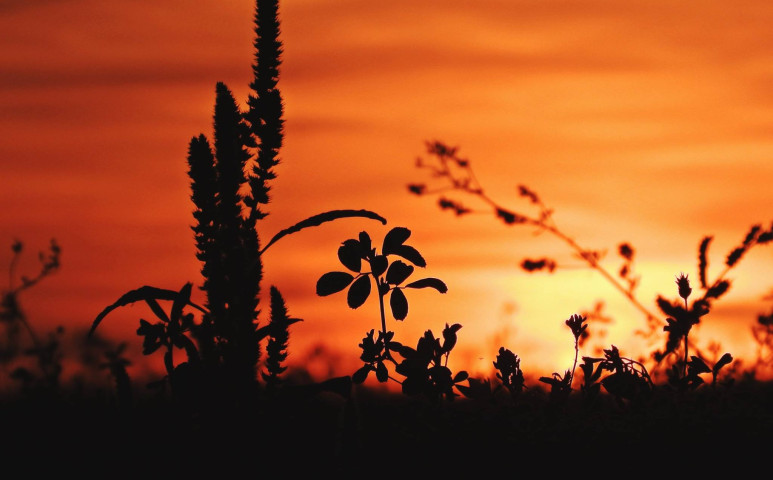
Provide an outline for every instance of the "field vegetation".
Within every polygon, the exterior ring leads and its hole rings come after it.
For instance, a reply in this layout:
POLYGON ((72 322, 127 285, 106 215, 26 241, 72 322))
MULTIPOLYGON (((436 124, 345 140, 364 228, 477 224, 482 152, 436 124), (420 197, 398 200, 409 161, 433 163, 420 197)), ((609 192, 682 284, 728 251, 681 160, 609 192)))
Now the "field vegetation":
MULTIPOLYGON (((560 471, 563 456, 611 468, 643 462, 653 449, 686 468, 736 447, 768 444, 773 433, 773 385, 760 374, 773 366, 773 314, 761 313, 750 335, 758 347, 756 362, 739 365, 732 352, 700 350, 690 336, 693 326, 710 321, 712 308, 733 287, 729 273, 754 249, 771 245, 773 225, 752 225, 723 259, 721 271, 709 276, 711 235, 698 240, 696 278, 678 271, 651 308, 637 294, 636 249, 626 242, 615 247, 620 267, 611 271, 602 251, 582 246, 554 222, 553 211, 534 190, 522 184, 518 190, 531 213, 507 207, 489 197, 458 148, 436 141, 427 142, 427 157, 416 164, 438 184, 411 183, 411 194, 436 197, 440 208, 461 217, 475 212, 460 199, 464 194, 483 202, 485 212, 507 227, 527 226, 562 240, 569 252, 613 285, 645 318, 643 333, 661 344, 651 352, 624 352, 609 344, 599 356, 583 348, 594 333, 594 312, 575 312, 569 305, 564 317, 551 320, 566 325, 566 348, 574 353, 571 365, 556 365, 553 375, 537 377, 522 370, 520 355, 500 345, 489 379, 450 369, 448 364, 465 329, 456 323, 414 339, 400 338, 400 323, 410 319, 410 298, 418 291, 441 298, 448 288, 444 280, 424 273, 428 264, 406 226, 392 226, 382 239, 365 231, 343 233, 339 249, 329 254, 340 266, 317 277, 316 294, 341 297, 341 308, 360 309, 371 295, 378 299, 378 311, 362 312, 374 325, 351 350, 359 353, 361 367, 347 375, 313 382, 287 369, 291 327, 297 323, 278 288, 268 285, 270 304, 261 306, 264 252, 284 237, 347 217, 388 223, 376 212, 355 208, 317 213, 266 238, 262 230, 283 139, 283 104, 278 85, 281 50, 277 1, 257 0, 255 14, 255 54, 248 110, 242 112, 227 85, 216 83, 212 137, 200 134, 191 137, 187 161, 193 207, 192 233, 203 278, 178 286, 128 286, 127 292, 97 315, 75 351, 64 349, 61 339, 65 326, 50 332, 38 332, 34 319, 26 318, 20 296, 59 269, 61 248, 55 241, 40 256, 40 270, 30 277, 17 271, 18 258, 27 253, 21 241, 13 243, 8 286, 2 293, 0 362, 4 385, 0 420, 8 459, 29 455, 79 461, 84 469, 107 459, 117 471, 202 473, 210 467, 221 474, 232 468, 247 475, 319 472, 368 475, 417 473, 444 474, 500 468, 514 475, 525 473, 526 462, 555 457, 556 465, 540 460, 540 469, 560 471), (137 303, 147 306, 136 327, 144 355, 161 360, 165 369, 161 378, 131 378, 126 344, 103 339, 100 328, 114 310, 137 303), (67 362, 81 365, 77 377, 62 377, 67 362), (207 294, 204 305, 191 300, 194 287, 207 294), (373 383, 398 385, 397 390, 370 388, 373 383)), ((522 259, 521 268, 534 274, 561 274, 560 261, 546 257, 522 259)))

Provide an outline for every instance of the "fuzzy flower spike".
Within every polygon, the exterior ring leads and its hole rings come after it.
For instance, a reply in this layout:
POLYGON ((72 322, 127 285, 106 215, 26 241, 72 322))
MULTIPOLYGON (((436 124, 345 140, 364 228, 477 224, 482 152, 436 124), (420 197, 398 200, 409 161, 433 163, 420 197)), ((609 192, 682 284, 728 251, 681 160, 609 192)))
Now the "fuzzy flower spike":
POLYGON ((692 291, 692 289, 689 282, 688 275, 681 273, 676 279, 676 283, 678 287, 678 292, 680 297, 686 301, 690 295, 692 291))

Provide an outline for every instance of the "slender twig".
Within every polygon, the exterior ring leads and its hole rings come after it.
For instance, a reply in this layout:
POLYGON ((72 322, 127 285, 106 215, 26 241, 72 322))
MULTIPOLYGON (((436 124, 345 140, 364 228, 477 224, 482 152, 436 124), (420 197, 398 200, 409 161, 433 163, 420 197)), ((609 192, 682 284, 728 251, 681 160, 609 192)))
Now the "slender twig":
MULTIPOLYGON (((535 196, 531 200, 540 207, 543 214, 539 218, 517 213, 517 223, 532 225, 537 227, 542 231, 546 231, 565 243, 583 260, 603 277, 626 298, 630 301, 632 305, 644 315, 649 323, 660 322, 663 326, 667 323, 653 313, 638 300, 632 291, 619 282, 610 272, 599 263, 597 258, 590 254, 590 250, 584 248, 573 239, 558 228, 550 215, 551 211, 535 196)), ((451 184, 450 186, 431 190, 425 188, 421 189, 421 194, 443 192, 441 191, 459 190, 477 197, 497 211, 503 210, 500 204, 487 195, 475 175, 469 161, 456 158, 455 149, 446 148, 438 153, 436 144, 434 150, 430 150, 437 155, 440 161, 440 167, 418 163, 419 168, 429 168, 432 172, 433 176, 446 178, 451 184), (454 174, 449 165, 449 160, 453 161, 465 172, 466 177, 460 178, 454 174)))

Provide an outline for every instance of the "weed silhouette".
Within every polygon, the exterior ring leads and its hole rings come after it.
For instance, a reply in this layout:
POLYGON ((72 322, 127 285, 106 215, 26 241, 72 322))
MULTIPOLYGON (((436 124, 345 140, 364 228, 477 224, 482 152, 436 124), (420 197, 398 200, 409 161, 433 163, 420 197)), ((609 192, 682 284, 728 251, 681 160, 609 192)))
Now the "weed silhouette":
POLYGON ((283 139, 282 98, 277 86, 282 48, 279 39, 278 3, 274 1, 257 1, 255 11, 255 61, 247 111, 241 112, 233 95, 224 83, 217 82, 213 123, 214 144, 203 134, 193 137, 189 143, 188 160, 195 223, 192 227, 203 278, 202 290, 206 293, 206 305, 197 305, 191 301, 192 283, 187 283, 178 291, 147 286, 130 291, 98 314, 92 325, 91 333, 113 309, 143 300, 160 321, 153 323, 141 319, 137 334, 143 337, 143 353, 149 355, 163 348, 168 382, 176 398, 198 398, 199 408, 211 409, 203 405, 227 399, 233 405, 248 404, 255 399, 262 344, 267 341, 267 356, 262 378, 274 388, 279 382, 287 354, 288 328, 298 320, 288 318, 284 301, 277 287, 272 286, 269 325, 258 326, 259 302, 263 273, 262 256, 270 246, 282 238, 301 230, 344 218, 367 218, 386 224, 385 218, 371 211, 349 209, 328 211, 312 216, 278 232, 261 248, 258 222, 267 216, 266 206, 270 200, 270 182, 277 177, 274 171, 283 139), (169 314, 162 309, 158 301, 172 301, 169 314), (177 349, 185 353, 182 362, 174 358, 177 349), (185 308, 197 309, 200 314, 198 318, 185 308))
POLYGON ((415 349, 394 340, 394 332, 387 328, 384 298, 389 294, 389 307, 394 320, 403 321, 407 317, 409 309, 408 301, 403 290, 430 288, 444 294, 449 289, 442 280, 432 277, 425 278, 405 283, 416 267, 426 268, 426 261, 417 249, 405 243, 412 233, 406 227, 394 227, 385 235, 380 253, 373 247, 371 238, 367 232, 361 232, 358 238, 345 240, 338 249, 338 258, 342 265, 352 272, 334 271, 323 274, 317 282, 316 291, 319 296, 327 296, 347 289, 347 303, 350 308, 356 309, 363 305, 369 296, 374 284, 378 296, 381 326, 377 336, 374 329, 369 331, 359 346, 362 350, 361 359, 365 364, 352 375, 352 380, 357 384, 363 383, 371 372, 375 372, 377 380, 382 383, 392 380, 401 384, 402 392, 409 395, 423 394, 435 403, 443 397, 451 399, 457 395, 453 390, 454 386, 468 378, 467 372, 462 371, 454 375, 447 366, 448 358, 457 341, 456 332, 463 327, 459 324, 446 325, 442 333, 443 343, 429 330, 420 338, 415 349), (396 372, 406 378, 402 381, 391 376, 389 370, 390 363, 396 372), (402 362, 395 358, 395 353, 402 357, 402 362))
MULTIPOLYGON (((634 274, 635 249, 627 242, 618 244, 617 251, 623 262, 615 276, 603 263, 604 251, 584 247, 558 227, 553 217, 554 209, 547 207, 535 191, 524 185, 518 185, 518 195, 538 211, 531 215, 509 209, 489 197, 475 175, 469 160, 460 156, 458 147, 452 147, 438 141, 425 142, 429 159, 417 158, 416 167, 427 171, 439 182, 439 186, 430 186, 425 183, 410 183, 407 190, 414 195, 438 195, 438 205, 441 210, 448 210, 459 216, 467 215, 475 211, 458 200, 445 196, 450 191, 480 199, 498 220, 509 226, 518 225, 537 227, 537 233, 549 233, 566 244, 576 258, 581 259, 590 268, 596 271, 617 290, 638 310, 645 316, 647 329, 637 332, 653 340, 660 330, 668 332, 665 348, 650 353, 657 364, 674 353, 678 341, 685 341, 684 355, 682 361, 682 378, 686 375, 689 344, 689 329, 700 321, 700 317, 706 314, 712 303, 726 293, 732 284, 727 275, 751 248, 770 243, 773 238, 773 224, 766 230, 760 225, 753 225, 740 244, 727 253, 724 268, 713 281, 707 280, 708 249, 713 237, 705 236, 700 243, 698 272, 703 295, 694 302, 692 309, 672 304, 660 295, 656 301, 661 314, 654 313, 637 297, 636 290, 640 282, 640 277, 634 274)), ((553 273, 562 267, 555 259, 545 257, 534 259, 522 259, 521 268, 530 273, 542 271, 553 273)), ((566 377, 554 373, 551 382, 567 382, 566 377)), ((756 328, 756 336, 764 341, 764 329, 756 328)), ((688 292, 682 289, 679 294, 688 292)))
POLYGON ((12 368, 10 377, 20 383, 23 392, 54 394, 58 390, 60 377, 62 370, 62 353, 60 347, 60 339, 63 329, 59 327, 42 338, 29 322, 21 306, 19 299, 21 293, 35 285, 59 269, 61 250, 56 240, 52 239, 47 252, 39 252, 40 269, 33 278, 22 274, 17 278, 16 266, 23 251, 23 243, 17 240, 12 244, 11 249, 13 254, 9 268, 9 284, 2 294, 2 301, 0 305, 0 323, 3 329, 3 341, 0 347, 0 360, 6 368, 12 368), (34 360, 34 367, 17 362, 21 356, 34 360), (22 330, 26 331, 31 346, 23 347, 25 343, 20 337, 22 330))
MULTIPOLYGON (((636 250, 628 242, 616 245, 621 264, 617 273, 603 265, 604 252, 583 247, 556 226, 552 211, 532 189, 520 185, 517 193, 538 211, 532 216, 505 208, 488 197, 458 150, 435 141, 426 145, 435 162, 417 164, 448 184, 436 191, 418 183, 408 187, 416 195, 456 191, 483 199, 496 219, 507 225, 527 225, 560 238, 576 256, 607 280, 644 315, 650 332, 665 332, 665 345, 652 356, 668 367, 666 384, 659 384, 643 363, 625 356, 614 344, 594 356, 582 355, 583 342, 590 334, 589 320, 603 316, 601 303, 591 313, 575 313, 563 321, 572 333, 574 357, 571 367, 529 385, 518 355, 501 346, 494 362, 495 378, 477 378, 447 367, 462 324, 446 324, 438 337, 429 329, 412 344, 397 341, 393 323, 409 319, 409 291, 430 289, 445 294, 448 285, 435 277, 410 278, 428 263, 416 248, 406 243, 412 232, 403 226, 389 229, 378 250, 367 231, 342 242, 336 253, 343 268, 320 275, 315 294, 324 297, 345 291, 347 306, 358 310, 376 293, 380 326, 367 332, 359 345, 362 366, 350 375, 299 385, 286 382, 291 326, 302 320, 292 316, 278 287, 270 286, 268 321, 260 324, 264 253, 284 237, 340 219, 363 218, 386 224, 386 219, 369 210, 341 209, 316 214, 279 231, 264 244, 259 222, 267 216, 283 138, 283 105, 278 83, 282 44, 279 40, 278 2, 258 0, 255 11, 255 58, 247 110, 242 112, 227 85, 216 82, 212 140, 202 133, 190 139, 187 161, 194 221, 192 228, 206 301, 193 302, 194 282, 172 289, 144 286, 127 292, 93 318, 82 353, 98 344, 100 355, 85 362, 109 373, 116 395, 63 400, 60 378, 64 361, 59 328, 46 337, 36 332, 23 313, 18 295, 58 269, 60 250, 55 241, 41 257, 41 270, 35 277, 17 277, 15 268, 23 248, 20 241, 13 244, 9 288, 3 291, 0 319, 5 335, 0 361, 27 396, 15 403, 4 397, 0 417, 4 430, 2 450, 10 460, 27 451, 54 464, 53 450, 84 465, 101 458, 110 469, 118 465, 160 475, 248 474, 360 474, 382 467, 389 475, 487 473, 485 465, 494 464, 493 474, 505 469, 525 469, 529 460, 558 474, 562 462, 575 469, 574 455, 586 464, 596 458, 612 473, 647 464, 642 453, 655 447, 669 456, 714 452, 712 468, 733 443, 744 447, 763 444, 773 435, 772 386, 749 377, 729 378, 738 362, 717 346, 712 359, 694 346, 691 330, 732 287, 728 275, 752 247, 770 243, 773 231, 755 224, 725 258, 723 270, 712 280, 708 274, 710 237, 703 237, 698 249, 698 286, 682 273, 676 277, 676 297, 657 296, 658 315, 637 298, 636 250), (156 389, 150 399, 133 395, 125 344, 100 343, 97 328, 112 311, 142 301, 153 317, 138 319, 143 355, 161 355, 166 375, 149 384, 156 389), (368 377, 401 385, 397 394, 364 388, 368 377), (62 441, 62 432, 77 431, 86 441, 62 441)), ((762 313, 752 331, 758 346, 757 367, 773 362, 773 318, 762 313)), ((520 267, 527 272, 557 272, 563 267, 554 258, 524 258, 520 267)), ((441 196, 438 206, 462 216, 474 211, 457 200, 441 196)), ((684 462, 694 474, 695 462, 684 462)))

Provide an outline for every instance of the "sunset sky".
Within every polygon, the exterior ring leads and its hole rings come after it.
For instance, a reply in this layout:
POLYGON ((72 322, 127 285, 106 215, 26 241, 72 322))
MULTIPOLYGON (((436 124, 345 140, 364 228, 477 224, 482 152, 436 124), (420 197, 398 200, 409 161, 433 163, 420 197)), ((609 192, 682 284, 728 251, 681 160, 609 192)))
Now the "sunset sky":
MULTIPOLYGON (((411 346, 427 328, 439 335, 446 322, 463 324, 451 365, 487 375, 500 345, 521 356, 524 372, 539 375, 569 369, 574 354, 572 337, 563 320, 603 300, 614 324, 590 324, 596 340, 634 358, 649 351, 634 331, 645 326, 644 317, 598 273, 581 267, 529 275, 517 266, 524 257, 552 256, 567 266, 582 266, 561 241, 526 226, 505 226, 489 214, 458 218, 437 208, 436 197, 409 195, 406 185, 433 181, 413 164, 418 156, 427 158, 424 141, 439 140, 458 147, 491 197, 514 211, 536 213, 517 193, 518 184, 528 185, 554 210, 556 224, 584 247, 609 251, 604 265, 613 273, 621 266, 616 245, 628 241, 636 250, 635 274, 642 275, 637 297, 654 312, 657 293, 676 300, 675 276, 682 272, 697 279, 697 248, 704 235, 714 235, 709 257, 709 278, 719 273, 725 257, 754 223, 769 227, 773 216, 773 3, 763 0, 694 2, 594 0, 583 1, 453 0, 296 0, 280 3, 281 39, 285 46, 279 84, 285 104, 285 141, 261 240, 309 216, 331 209, 371 209, 388 219, 386 227, 369 220, 340 220, 284 238, 266 252, 264 290, 275 284, 286 297, 290 314, 305 320, 291 327, 289 363, 309 365, 316 375, 348 374, 359 366, 359 343, 367 331, 381 326, 375 297, 355 311, 347 308, 345 293, 317 298, 314 283, 326 271, 342 269, 335 254, 340 243, 366 229, 377 245, 390 228, 403 225, 413 232, 408 242, 423 254, 429 265, 411 278, 438 277, 450 287, 444 296, 430 289, 408 292, 409 314, 403 323, 391 323, 398 340, 411 346)), ((253 58, 253 1, 177 0, 2 0, 0 8, 0 267, 6 272, 15 238, 26 244, 19 273, 34 275, 38 254, 53 236, 62 247, 62 269, 20 298, 30 321, 41 333, 62 324, 71 334, 88 328, 96 315, 125 292, 145 284, 177 290, 186 282, 202 283, 192 233, 193 220, 186 160, 189 139, 201 133, 211 136, 215 82, 224 81, 243 105, 247 98, 253 58)), ((713 341, 738 358, 755 359, 751 325, 771 308, 773 251, 766 245, 752 250, 730 274, 734 286, 690 336, 703 348, 713 341)), ((138 319, 152 316, 144 304, 110 313, 100 328, 106 337, 133 342, 132 357, 140 365, 138 319)), ((483 209, 473 198, 454 197, 483 209)))

